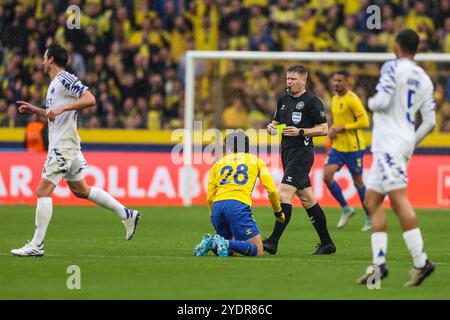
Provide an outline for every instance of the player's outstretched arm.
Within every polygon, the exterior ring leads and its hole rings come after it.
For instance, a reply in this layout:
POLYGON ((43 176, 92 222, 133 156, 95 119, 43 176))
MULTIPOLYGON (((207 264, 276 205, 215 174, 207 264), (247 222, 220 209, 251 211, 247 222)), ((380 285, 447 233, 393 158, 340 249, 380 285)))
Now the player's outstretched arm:
POLYGON ((47 116, 50 121, 54 121, 56 117, 66 111, 75 110, 80 110, 89 107, 93 106, 96 104, 96 100, 94 96, 87 90, 85 90, 79 99, 65 105, 56 108, 48 112, 47 116))
POLYGON ((283 211, 282 213, 280 198, 278 194, 273 180, 268 169, 266 164, 260 159, 258 160, 259 174, 259 178, 268 195, 270 201, 275 215, 276 220, 281 223, 284 223, 285 217, 283 211))
POLYGON ((35 113, 39 115, 40 116, 45 117, 46 115, 46 110, 42 108, 35 106, 27 102, 23 101, 17 101, 18 105, 19 103, 19 109, 18 107, 19 113, 35 113))

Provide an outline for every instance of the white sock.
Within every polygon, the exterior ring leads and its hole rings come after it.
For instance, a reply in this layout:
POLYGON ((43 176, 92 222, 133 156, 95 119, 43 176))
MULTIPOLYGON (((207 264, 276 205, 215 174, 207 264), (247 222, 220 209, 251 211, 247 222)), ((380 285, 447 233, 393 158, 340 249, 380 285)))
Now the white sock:
POLYGON ((407 231, 403 233, 403 237, 405 241, 407 247, 410 252, 413 259, 414 266, 417 268, 421 268, 425 266, 427 258, 427 256, 424 250, 424 244, 420 229, 416 228, 407 231))
POLYGON ((113 211, 117 213, 117 214, 122 220, 127 219, 127 209, 107 192, 101 189, 95 187, 91 187, 88 199, 101 206, 105 208, 113 211))
POLYGON ((46 231, 52 216, 52 197, 42 197, 37 199, 37 202, 35 218, 35 231, 34 236, 31 242, 34 246, 40 246, 43 242, 45 237, 46 231))
POLYGON ((373 264, 378 266, 382 264, 386 263, 387 243, 387 233, 385 232, 375 232, 371 234, 371 239, 373 258, 373 264))

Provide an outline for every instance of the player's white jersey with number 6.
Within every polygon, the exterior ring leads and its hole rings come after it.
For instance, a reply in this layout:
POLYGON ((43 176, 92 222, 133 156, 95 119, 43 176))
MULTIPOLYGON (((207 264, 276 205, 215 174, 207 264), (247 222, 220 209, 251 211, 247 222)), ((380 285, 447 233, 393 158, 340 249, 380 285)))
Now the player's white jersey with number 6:
MULTIPOLYGON (((428 132, 415 131, 415 125, 414 121, 416 112, 420 112, 423 118, 431 122, 435 121, 435 103, 433 97, 433 84, 429 77, 422 68, 413 61, 405 58, 386 62, 381 69, 381 74, 375 97, 369 100, 368 106, 374 113, 373 118, 372 153, 379 153, 400 154, 407 157, 411 156, 414 150, 416 143, 422 139, 428 132)), ((429 131, 429 126, 424 126, 422 131, 426 129, 429 131)))
MULTIPOLYGON (((60 71, 54 78, 49 85, 46 97, 46 113, 53 109, 60 107, 68 103, 78 100, 81 96, 88 88, 82 84, 80 80, 74 75, 66 71, 60 71)), ((77 111, 73 110, 69 111, 66 111, 56 117, 54 122, 49 121, 49 150, 56 149, 76 149, 80 150, 80 139, 77 130, 77 111)))

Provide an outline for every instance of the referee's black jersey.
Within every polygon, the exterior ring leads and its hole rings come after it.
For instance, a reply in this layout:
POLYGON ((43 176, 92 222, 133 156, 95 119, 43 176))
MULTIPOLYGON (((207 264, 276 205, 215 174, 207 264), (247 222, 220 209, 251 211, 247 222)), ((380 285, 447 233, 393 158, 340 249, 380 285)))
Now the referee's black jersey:
MULTIPOLYGON (((314 94, 306 92, 299 97, 293 97, 291 94, 287 93, 279 97, 275 114, 273 119, 281 124, 286 124, 286 126, 294 126, 298 128, 311 128, 318 124, 326 123, 327 121, 322 101, 314 94)), ((281 145, 283 149, 288 148, 309 147, 313 147, 312 137, 296 136, 284 136, 283 134, 281 145)))

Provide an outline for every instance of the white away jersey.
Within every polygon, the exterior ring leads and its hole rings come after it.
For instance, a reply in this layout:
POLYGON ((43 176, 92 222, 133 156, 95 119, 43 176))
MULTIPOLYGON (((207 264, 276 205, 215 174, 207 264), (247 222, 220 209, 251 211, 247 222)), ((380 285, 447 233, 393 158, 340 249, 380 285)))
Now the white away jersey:
MULTIPOLYGON (((60 71, 55 77, 49 85, 46 97, 46 114, 51 110, 79 99, 81 96, 88 88, 82 84, 80 80, 74 75, 66 71, 60 71)), ((54 122, 49 121, 49 151, 56 148, 75 149, 80 149, 80 139, 77 130, 77 111, 73 110, 69 111, 66 111, 56 117, 54 122)))
MULTIPOLYGON (((415 126, 414 122, 416 111, 423 113, 435 112, 435 103, 433 97, 433 84, 429 77, 422 68, 413 61, 409 59, 397 59, 385 63, 382 68, 380 78, 376 88, 378 92, 382 93, 389 101, 387 108, 380 110, 374 110, 373 119, 372 152, 399 154, 409 156, 413 153, 415 146, 415 126)), ((372 109, 370 103, 368 107, 372 109)))

